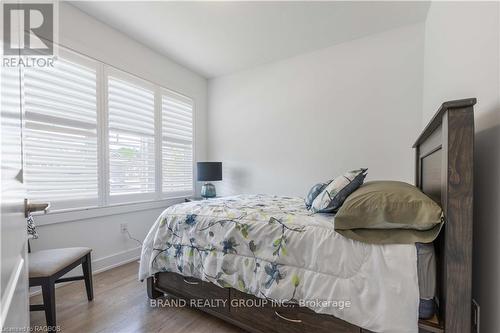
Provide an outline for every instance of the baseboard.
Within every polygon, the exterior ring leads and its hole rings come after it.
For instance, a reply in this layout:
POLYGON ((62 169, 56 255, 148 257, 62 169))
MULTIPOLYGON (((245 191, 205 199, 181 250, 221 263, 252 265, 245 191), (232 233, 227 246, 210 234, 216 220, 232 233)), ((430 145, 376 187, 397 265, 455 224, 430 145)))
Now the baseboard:
MULTIPOLYGON (((135 248, 123 251, 107 256, 97 259, 92 259, 93 276, 95 275, 114 268, 127 264, 134 261, 139 260, 140 256, 141 247, 137 247, 135 248)), ((82 275, 81 267, 77 267, 64 276, 68 277, 71 276, 82 275)), ((41 293, 41 287, 31 287, 30 290, 30 297, 37 295, 41 293)), ((69 284, 74 282, 68 282, 56 284, 56 288, 69 284)))
POLYGON ((141 247, 138 247, 124 251, 119 252, 108 256, 93 260, 92 262, 93 270, 93 274, 97 274, 108 270, 131 262, 139 259, 140 257, 141 247))

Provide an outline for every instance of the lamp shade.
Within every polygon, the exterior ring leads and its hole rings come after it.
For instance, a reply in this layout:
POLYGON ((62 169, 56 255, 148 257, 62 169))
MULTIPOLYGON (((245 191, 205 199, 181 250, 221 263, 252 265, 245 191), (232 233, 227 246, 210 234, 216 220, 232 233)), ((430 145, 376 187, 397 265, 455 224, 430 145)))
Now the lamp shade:
POLYGON ((197 162, 197 180, 200 181, 221 181, 222 179, 222 162, 197 162))

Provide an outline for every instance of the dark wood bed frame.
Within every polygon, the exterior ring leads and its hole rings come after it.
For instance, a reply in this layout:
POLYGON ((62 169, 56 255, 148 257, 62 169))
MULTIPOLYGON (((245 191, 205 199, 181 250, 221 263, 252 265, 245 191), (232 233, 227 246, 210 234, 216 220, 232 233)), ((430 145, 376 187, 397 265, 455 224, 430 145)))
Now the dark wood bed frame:
MULTIPOLYGON (((418 138, 413 147, 416 151, 416 186, 442 206, 447 221, 435 243, 437 262, 438 314, 433 319, 419 322, 420 332, 447 332, 452 333, 471 332, 472 239, 473 223, 473 175, 474 123, 473 108, 476 98, 444 102, 437 112, 418 138)), ((316 332, 352 332, 363 333, 368 331, 329 315, 318 314, 309 309, 296 306, 282 306, 270 305, 258 308, 230 305, 240 300, 257 301, 256 297, 231 288, 221 288, 211 283, 169 272, 159 273, 147 279, 148 297, 154 299, 167 295, 186 300, 190 304, 191 300, 208 300, 223 299, 228 301, 225 306, 207 307, 200 304, 196 307, 251 332, 316 332)))

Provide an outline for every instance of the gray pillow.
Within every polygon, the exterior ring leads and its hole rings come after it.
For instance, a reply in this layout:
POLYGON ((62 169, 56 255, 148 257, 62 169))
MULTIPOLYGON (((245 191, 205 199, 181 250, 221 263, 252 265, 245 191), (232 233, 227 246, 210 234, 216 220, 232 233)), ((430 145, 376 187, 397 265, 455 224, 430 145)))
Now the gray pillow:
POLYGON ((349 196, 338 212, 335 218, 335 231, 348 238, 367 243, 380 244, 408 244, 417 242, 430 243, 437 237, 444 222, 442 210, 440 206, 417 187, 403 182, 395 181, 373 181, 365 184, 349 196))
POLYGON ((326 183, 319 183, 314 185, 309 191, 305 199, 305 204, 308 210, 310 209, 314 200, 324 189, 331 181, 330 181, 326 183))

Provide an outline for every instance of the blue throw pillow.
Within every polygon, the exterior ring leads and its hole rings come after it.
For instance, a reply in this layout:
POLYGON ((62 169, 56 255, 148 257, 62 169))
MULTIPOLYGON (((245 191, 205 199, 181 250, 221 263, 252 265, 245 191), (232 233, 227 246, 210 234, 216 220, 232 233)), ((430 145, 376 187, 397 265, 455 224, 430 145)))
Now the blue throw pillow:
POLYGON ((330 182, 326 182, 328 183, 319 183, 314 185, 309 191, 305 199, 305 204, 308 210, 309 209, 310 209, 314 200, 324 189, 330 182))
POLYGON ((361 168, 363 169, 353 170, 348 172, 341 176, 334 178, 312 202, 311 209, 314 213, 336 213, 347 197, 363 184, 366 175, 367 169, 361 168))

